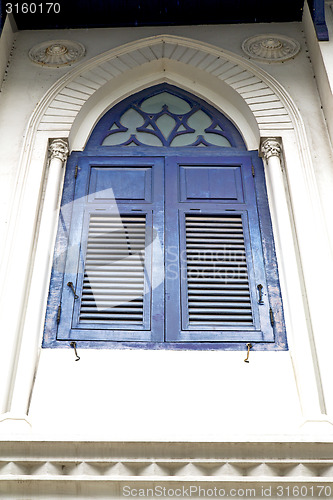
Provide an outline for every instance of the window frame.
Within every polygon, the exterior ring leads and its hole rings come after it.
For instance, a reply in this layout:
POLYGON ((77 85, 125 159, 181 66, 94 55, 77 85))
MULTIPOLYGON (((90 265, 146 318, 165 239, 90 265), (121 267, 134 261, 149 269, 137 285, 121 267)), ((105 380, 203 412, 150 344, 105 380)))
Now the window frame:
MULTIPOLYGON (((68 204, 69 210, 60 217, 56 245, 56 254, 63 252, 63 259, 67 248, 66 235, 62 234, 62 228, 65 224, 69 228, 71 216, 71 197, 73 200, 75 185, 75 170, 79 160, 87 157, 88 161, 97 156, 109 157, 141 157, 148 156, 153 157, 192 156, 198 152, 201 158, 215 157, 223 159, 224 162, 235 161, 241 156, 250 158, 255 172, 254 181, 256 193, 259 224, 267 281, 267 291, 274 318, 274 326, 275 342, 252 342, 255 350, 288 350, 278 274, 278 270, 266 189, 265 175, 262 161, 259 157, 257 151, 246 151, 233 148, 210 147, 206 148, 184 147, 180 148, 144 146, 130 147, 115 146, 109 147, 99 146, 83 152, 73 152, 68 160, 64 184, 64 191, 62 204, 68 204)), ((138 349, 195 350, 245 350, 246 340, 231 342, 191 342, 119 341, 103 341, 75 340, 79 348, 138 349)), ((55 329, 57 325, 58 308, 61 298, 62 280, 60 274, 55 272, 55 267, 53 267, 47 309, 43 342, 42 346, 50 348, 68 347, 71 340, 57 340, 55 329)), ((61 268, 64 262, 57 262, 57 269, 61 268)))

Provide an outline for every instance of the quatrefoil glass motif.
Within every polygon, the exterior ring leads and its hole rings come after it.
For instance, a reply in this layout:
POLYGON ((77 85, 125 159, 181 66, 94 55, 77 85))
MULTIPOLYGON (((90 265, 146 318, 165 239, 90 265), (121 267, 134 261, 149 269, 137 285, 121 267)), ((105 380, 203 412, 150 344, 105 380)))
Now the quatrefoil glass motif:
POLYGON ((134 100, 128 107, 115 117, 102 141, 101 146, 114 146, 118 145, 135 146, 145 145, 150 146, 170 146, 174 147, 187 146, 213 146, 232 147, 221 121, 198 102, 183 98, 168 91, 164 91, 140 100, 134 100))

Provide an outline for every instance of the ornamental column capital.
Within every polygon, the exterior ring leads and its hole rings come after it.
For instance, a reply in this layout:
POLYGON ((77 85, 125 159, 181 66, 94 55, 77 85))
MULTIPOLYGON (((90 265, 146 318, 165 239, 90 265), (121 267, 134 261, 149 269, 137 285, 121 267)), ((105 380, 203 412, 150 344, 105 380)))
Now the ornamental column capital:
POLYGON ((261 152, 267 161, 270 157, 275 156, 281 159, 282 148, 279 140, 275 138, 266 138, 268 139, 264 139, 261 145, 261 152))
POLYGON ((66 160, 68 156, 69 152, 68 141, 63 139, 55 139, 50 142, 50 144, 48 149, 49 153, 49 156, 50 160, 57 159, 64 163, 66 160))

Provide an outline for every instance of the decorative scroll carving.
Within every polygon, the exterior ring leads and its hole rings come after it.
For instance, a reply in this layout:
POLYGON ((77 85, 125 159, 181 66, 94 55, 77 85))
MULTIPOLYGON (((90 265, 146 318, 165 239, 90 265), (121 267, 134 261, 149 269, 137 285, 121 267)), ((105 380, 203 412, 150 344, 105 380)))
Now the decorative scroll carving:
POLYGON ((300 46, 299 42, 291 38, 282 35, 268 34, 253 36, 245 40, 242 45, 242 48, 245 53, 252 58, 262 62, 282 62, 296 56, 300 50, 300 46))
POLYGON ((53 41, 45 41, 33 47, 29 52, 29 56, 32 61, 38 64, 51 67, 58 67, 75 63, 85 55, 85 47, 80 43, 67 40, 55 40, 53 41))
POLYGON ((269 138, 265 140, 264 141, 261 146, 261 151, 263 155, 266 160, 273 156, 277 156, 280 159, 282 150, 280 142, 277 139, 273 138, 269 138))
POLYGON ((66 140, 60 139, 55 139, 50 143, 49 148, 49 156, 51 160, 56 158, 62 161, 63 162, 65 162, 68 156, 69 152, 68 143, 66 140))

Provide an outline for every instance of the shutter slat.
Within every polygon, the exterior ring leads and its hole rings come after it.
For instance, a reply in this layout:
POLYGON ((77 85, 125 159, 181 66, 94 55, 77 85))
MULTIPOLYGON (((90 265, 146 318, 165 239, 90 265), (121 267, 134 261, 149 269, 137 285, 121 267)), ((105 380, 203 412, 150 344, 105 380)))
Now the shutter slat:
MULTIPOLYGON (((198 277, 194 278, 190 278, 189 276, 188 280, 189 284, 193 283, 195 284, 197 283, 207 285, 213 284, 215 285, 217 281, 221 280, 221 278, 217 276, 213 278, 204 278, 205 283, 203 283, 203 278, 198 277)), ((246 284, 248 283, 247 276, 245 279, 236 277, 228 277, 226 281, 234 281, 241 284, 246 284)))
MULTIPOLYGON (((221 257, 224 257, 226 250, 230 251, 234 251, 237 252, 237 255, 241 255, 242 254, 241 249, 240 247, 235 245, 229 244, 225 244, 222 250, 222 247, 221 250, 221 257)), ((211 253, 211 254, 216 255, 216 250, 208 250, 206 247, 205 254, 208 255, 211 253)), ((196 249, 194 250, 189 249, 188 253, 197 253, 196 249)), ((246 256, 245 252, 244 250, 243 256, 246 256)))
POLYGON ((144 288, 145 276, 144 271, 145 251, 146 215, 95 215, 90 216, 87 239, 87 248, 79 318, 80 322, 112 325, 143 324, 144 298, 144 288))
MULTIPOLYGON (((114 277, 125 277, 132 282, 132 276, 134 280, 139 277, 143 280, 142 266, 140 269, 136 266, 132 268, 126 268, 120 269, 116 268, 110 269, 105 266, 100 269, 96 272, 96 266, 86 266, 86 273, 94 277, 98 276, 107 277, 105 276, 114 277)), ((102 266, 98 265, 99 269, 102 266)))
POLYGON ((237 294, 245 290, 249 293, 248 285, 241 285, 227 284, 229 285, 222 284, 192 283, 188 285, 191 293, 219 293, 224 290, 226 293, 230 293, 234 290, 237 290, 233 293, 237 294))
POLYGON ((97 317, 93 314, 80 314, 80 321, 83 321, 97 323, 117 323, 126 324, 131 322, 136 324, 140 322, 141 318, 141 315, 133 315, 127 314, 119 316, 113 315, 108 315, 99 313, 97 317))
POLYGON ((189 263, 187 265, 189 269, 194 268, 198 270, 202 270, 204 273, 206 269, 208 272, 210 269, 221 270, 225 269, 232 270, 239 270, 241 271, 244 267, 246 270, 246 264, 244 263, 240 263, 235 266, 234 264, 224 263, 219 263, 218 267, 213 265, 213 264, 209 262, 205 263, 200 262, 200 265, 198 265, 194 262, 187 262, 189 263))
POLYGON ((116 301, 103 300, 95 299, 97 300, 92 299, 91 301, 87 300, 86 300, 82 303, 82 307, 95 307, 95 303, 96 303, 97 307, 110 307, 110 308, 118 306, 122 304, 126 303, 131 310, 134 308, 141 308, 142 306, 142 301, 143 300, 139 301, 134 300, 133 302, 122 301, 119 299, 116 301))
MULTIPOLYGON (((92 288, 96 293, 98 288, 105 288, 107 291, 109 288, 110 280, 105 278, 99 278, 99 280, 90 280, 86 279, 83 284, 85 284, 84 289, 88 286, 92 288)), ((142 284, 134 283, 130 283, 114 282, 112 286, 116 289, 121 288, 119 289, 132 290, 137 290, 138 288, 142 288, 142 284)))
POLYGON ((97 256, 101 255, 111 259, 111 256, 113 260, 117 260, 130 259, 137 255, 141 260, 142 258, 141 252, 136 252, 136 254, 134 254, 130 252, 128 248, 122 249, 112 249, 112 247, 108 250, 104 248, 102 244, 100 247, 96 249, 92 255, 96 255, 97 256))
POLYGON ((103 257, 97 258, 93 257, 95 258, 90 258, 85 261, 90 263, 86 265, 86 269, 89 266, 94 266, 95 269, 97 265, 98 266, 102 267, 107 266, 108 268, 123 269, 128 269, 129 267, 130 266, 134 268, 142 268, 142 261, 128 261, 126 258, 126 261, 119 261, 111 262, 110 264, 110 260, 103 257))
MULTIPOLYGON (((123 307, 113 306, 115 307, 110 306, 109 308, 103 308, 103 312, 104 316, 105 314, 112 315, 117 315, 125 313, 133 314, 134 313, 140 314, 141 309, 140 307, 134 308, 123 307)), ((83 306, 82 308, 81 306, 81 314, 94 312, 93 310, 92 312, 92 307, 87 306, 83 306)), ((98 307, 98 309, 102 309, 102 308, 98 307)))
POLYGON ((223 233, 209 234, 209 238, 208 239, 206 234, 201 233, 201 238, 200 238, 196 235, 191 235, 187 234, 187 241, 188 243, 193 242, 211 242, 215 243, 220 242, 222 236, 225 239, 232 240, 237 243, 238 242, 243 243, 244 241, 243 237, 240 235, 233 234, 227 233, 223 233))
POLYGON ((222 307, 222 308, 217 305, 214 307, 207 307, 205 304, 204 308, 205 314, 202 314, 203 308, 201 307, 196 307, 198 308, 192 307, 191 310, 191 314, 194 316, 200 315, 199 316, 203 317, 207 315, 209 316, 215 314, 221 315, 234 314, 242 314, 242 315, 251 313, 251 309, 247 303, 247 307, 243 307, 225 308, 225 306, 222 307))
POLYGON ((186 234, 194 234, 196 228, 200 227, 202 233, 208 232, 213 235, 214 234, 219 233, 217 234, 223 233, 242 234, 242 228, 237 226, 221 226, 215 227, 217 226, 210 226, 209 223, 206 227, 206 225, 191 227, 190 227, 186 230, 186 234))
MULTIPOLYGON (((115 240, 112 245, 112 249, 119 250, 125 249, 133 251, 134 250, 139 250, 143 247, 142 242, 144 243, 144 240, 141 241, 143 242, 132 241, 130 245, 125 240, 115 240)), ((112 233, 110 233, 110 238, 112 237, 112 233)))
MULTIPOLYGON (((208 220, 207 222, 208 224, 212 223, 221 225, 225 225, 233 223, 235 223, 238 225, 242 226, 242 220, 241 222, 238 215, 232 216, 231 214, 228 219, 222 220, 219 215, 215 215, 217 216, 210 216, 209 222, 208 220)), ((188 221, 187 227, 194 224, 198 224, 205 225, 205 220, 204 222, 200 214, 196 215, 190 215, 191 219, 191 220, 188 221)))
POLYGON ((187 292, 188 320, 190 325, 203 326, 218 326, 244 324, 249 325, 253 324, 252 311, 246 255, 243 226, 241 215, 212 215, 202 214, 194 215, 188 214, 185 216, 186 240, 187 292))
POLYGON ((94 302, 104 301, 128 303, 139 300, 142 301, 143 299, 143 290, 132 290, 131 294, 123 293, 119 290, 114 290, 112 294, 109 294, 109 289, 101 289, 93 293, 89 290, 86 291, 84 298, 80 303, 87 303, 87 301, 94 302))
POLYGON ((240 321, 244 320, 249 321, 247 320, 252 320, 252 316, 251 314, 243 315, 233 315, 223 314, 221 313, 220 315, 206 314, 194 314, 192 319, 191 322, 194 321, 199 322, 210 322, 210 320, 215 321, 213 322, 219 323, 222 321, 228 322, 231 321, 236 321, 241 320, 240 321))
POLYGON ((194 301, 193 302, 193 306, 191 307, 203 307, 207 308, 207 310, 210 308, 217 308, 221 309, 221 305, 222 303, 222 308, 244 308, 248 307, 248 303, 246 301, 242 300, 239 299, 234 302, 229 301, 225 300, 221 300, 220 296, 219 298, 210 298, 209 300, 205 301, 200 300, 194 301))
POLYGON ((224 250, 226 244, 230 243, 234 245, 236 249, 237 246, 244 247, 244 240, 223 239, 223 242, 219 241, 223 238, 221 238, 217 241, 204 239, 196 241, 191 240, 188 244, 188 248, 191 249, 196 248, 200 248, 207 249, 207 243, 211 243, 210 244, 209 246, 210 250, 214 250, 217 248, 221 248, 219 249, 224 250))
MULTIPOLYGON (((123 221, 122 217, 117 214, 111 215, 103 215, 103 220, 99 214, 97 215, 92 214, 90 217, 91 224, 109 224, 109 223, 123 227, 123 221)), ((128 228, 132 224, 137 225, 141 223, 145 225, 145 215, 134 215, 132 216, 126 215, 126 224, 128 228)))
POLYGON ((247 275, 247 269, 242 268, 228 267, 221 267, 215 268, 212 266, 204 268, 197 268, 194 266, 188 266, 188 279, 189 281, 195 277, 195 276, 199 276, 200 278, 205 277, 213 276, 214 277, 218 277, 218 276, 230 273, 245 274, 247 275))
POLYGON ((102 278, 106 278, 108 277, 110 282, 124 282, 125 277, 126 278, 126 282, 134 282, 143 281, 144 277, 142 272, 140 273, 138 277, 128 276, 127 277, 127 273, 114 273, 102 270, 103 271, 87 271, 87 273, 90 277, 95 278, 101 277, 102 278))
POLYGON ((202 326, 202 323, 207 323, 211 326, 221 325, 221 322, 226 323, 237 323, 237 327, 240 322, 250 324, 252 323, 252 315, 246 316, 241 316, 237 315, 233 316, 210 316, 200 316, 192 318, 191 324, 200 325, 202 326))

